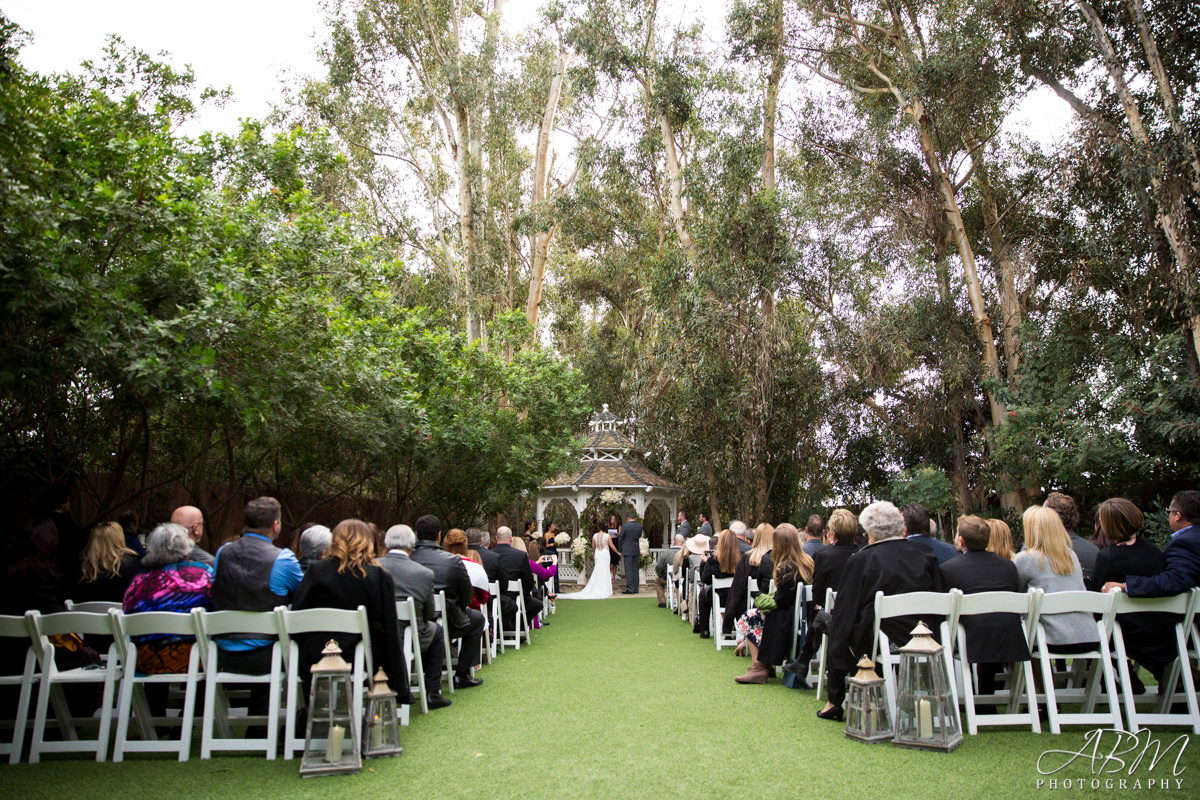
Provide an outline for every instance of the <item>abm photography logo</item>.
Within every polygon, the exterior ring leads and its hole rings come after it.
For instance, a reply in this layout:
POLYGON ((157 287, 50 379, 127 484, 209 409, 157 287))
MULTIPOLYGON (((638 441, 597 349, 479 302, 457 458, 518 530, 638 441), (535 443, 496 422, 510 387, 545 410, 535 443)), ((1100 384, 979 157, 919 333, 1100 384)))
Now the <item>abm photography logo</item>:
POLYGON ((1083 746, 1078 750, 1047 750, 1038 757, 1036 789, 1053 791, 1070 790, 1137 790, 1182 791, 1186 784, 1183 775, 1187 767, 1181 766, 1180 761, 1190 741, 1186 733, 1170 741, 1153 737, 1147 729, 1136 734, 1120 730, 1097 729, 1087 732, 1083 746))

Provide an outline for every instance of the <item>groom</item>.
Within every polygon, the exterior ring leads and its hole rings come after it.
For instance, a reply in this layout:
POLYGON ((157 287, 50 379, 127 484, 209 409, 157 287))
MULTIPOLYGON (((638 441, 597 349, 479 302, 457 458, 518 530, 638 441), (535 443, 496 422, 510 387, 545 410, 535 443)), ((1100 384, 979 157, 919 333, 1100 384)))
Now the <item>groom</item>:
POLYGON ((638 576, 639 572, 640 540, 643 529, 642 525, 636 521, 635 513, 628 513, 626 522, 622 525, 617 541, 619 551, 623 557, 627 585, 627 589, 622 593, 629 594, 638 594, 639 583, 638 576))

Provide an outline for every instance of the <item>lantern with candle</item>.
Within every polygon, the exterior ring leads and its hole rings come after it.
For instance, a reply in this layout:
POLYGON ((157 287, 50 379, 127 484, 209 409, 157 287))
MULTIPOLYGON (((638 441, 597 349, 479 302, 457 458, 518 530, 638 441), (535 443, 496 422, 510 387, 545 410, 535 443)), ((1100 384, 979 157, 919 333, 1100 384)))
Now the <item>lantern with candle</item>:
POLYGON ((336 641, 331 639, 322 651, 322 658, 313 666, 304 751, 299 771, 302 777, 361 772, 361 759, 358 734, 358 721, 353 713, 352 668, 341 656, 342 652, 336 641))
POLYGON ((847 679, 846 737, 869 743, 893 740, 893 733, 885 690, 885 681, 874 672, 874 663, 865 654, 857 664, 858 673, 847 679))
POLYGON ((912 639, 900 649, 899 694, 897 698, 896 729, 894 742, 897 746, 950 752, 962 742, 961 726, 957 705, 943 653, 943 646, 932 639, 932 631, 921 621, 912 632, 912 639))
POLYGON ((370 758, 375 757, 399 755, 403 751, 399 739, 399 728, 396 693, 390 689, 385 671, 380 667, 373 678, 373 685, 367 696, 367 703, 364 727, 364 756, 370 758))

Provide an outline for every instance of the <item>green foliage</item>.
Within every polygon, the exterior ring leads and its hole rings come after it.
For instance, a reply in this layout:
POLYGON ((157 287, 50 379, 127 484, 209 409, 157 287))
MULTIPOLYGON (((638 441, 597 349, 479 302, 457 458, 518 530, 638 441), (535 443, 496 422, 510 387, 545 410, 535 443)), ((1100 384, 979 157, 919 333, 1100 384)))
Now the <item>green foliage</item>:
POLYGON ((909 503, 919 503, 935 514, 950 512, 954 501, 951 483, 943 471, 930 467, 918 467, 904 470, 892 476, 888 490, 888 499, 899 507, 909 503))

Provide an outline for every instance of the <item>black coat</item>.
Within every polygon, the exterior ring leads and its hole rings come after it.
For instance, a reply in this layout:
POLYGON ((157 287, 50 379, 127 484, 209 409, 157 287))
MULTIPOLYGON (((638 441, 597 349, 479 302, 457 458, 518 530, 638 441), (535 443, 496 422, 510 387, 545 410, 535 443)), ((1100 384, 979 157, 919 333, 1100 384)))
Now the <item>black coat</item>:
MULTIPOLYGON (((292 607, 296 610, 319 608, 354 609, 361 605, 366 608, 374 666, 385 670, 390 688, 397 693, 398 703, 413 703, 395 607, 395 590, 391 575, 384 569, 371 563, 365 566, 365 576, 351 569, 338 574, 338 561, 328 557, 313 564, 295 591, 292 607)), ((301 673, 306 685, 310 685, 312 665, 320 659, 323 648, 330 638, 336 639, 343 651, 343 658, 350 662, 353 648, 360 639, 356 634, 319 633, 305 634, 300 646, 301 673)))
POLYGON ((765 615, 761 642, 758 651, 758 662, 769 665, 780 665, 789 657, 797 627, 794 618, 794 610, 798 586, 803 580, 803 576, 792 570, 783 569, 776 579, 777 584, 775 594, 776 609, 765 615))
MULTIPOLYGON (((920 591, 946 592, 946 584, 933 551, 924 545, 902 539, 887 539, 862 548, 847 561, 832 616, 829 634, 829 668, 850 672, 863 654, 871 654, 874 629, 874 601, 877 590, 889 595, 920 591)), ((903 645, 911 638, 910 631, 923 619, 936 635, 940 617, 926 615, 921 617, 898 617, 887 620, 881 627, 892 642, 903 645)))
POLYGON ((814 564, 813 583, 813 602, 824 607, 827 589, 832 588, 835 593, 839 591, 842 575, 851 556, 859 550, 858 545, 852 542, 841 542, 822 548, 812 555, 814 564))
POLYGON ((432 570, 434 574, 434 592, 445 591, 446 596, 447 614, 445 625, 451 638, 462 637, 472 626, 467 610, 474 595, 469 576, 461 558, 447 552, 436 543, 430 540, 418 540, 411 555, 412 560, 432 570))
POLYGON ((515 592, 514 584, 519 583, 527 603, 533 596, 536 586, 527 554, 508 544, 496 544, 492 551, 499 557, 500 570, 502 577, 501 592, 515 592))
POLYGON ((750 566, 747 553, 742 556, 735 570, 733 583, 729 591, 726 610, 722 628, 724 633, 732 633, 735 620, 744 614, 749 610, 749 581, 755 579, 759 593, 769 591, 773 566, 770 553, 766 552, 757 568, 750 566))
MULTIPOLYGON (((971 663, 1002 663, 1028 660, 1030 655, 1019 615, 998 613, 963 617, 962 622, 967 638, 967 651, 971 663)), ((987 551, 972 551, 963 553, 940 566, 948 588, 958 588, 965 594, 994 591, 1019 592, 1019 580, 1015 563, 1001 556, 987 551)))
MULTIPOLYGON (((1135 660, 1158 664, 1170 662, 1178 656, 1173 630, 1179 615, 1143 612, 1118 615, 1128 656, 1135 660)), ((1161 574, 1165 564, 1164 554, 1151 542, 1140 537, 1132 544, 1108 546, 1098 552, 1089 584, 1091 589, 1099 591, 1107 581, 1124 582, 1129 575, 1152 576, 1161 574)))
POLYGON ((489 582, 500 582, 502 579, 499 556, 491 550, 480 546, 476 546, 468 548, 479 554, 480 561, 486 572, 489 582))

